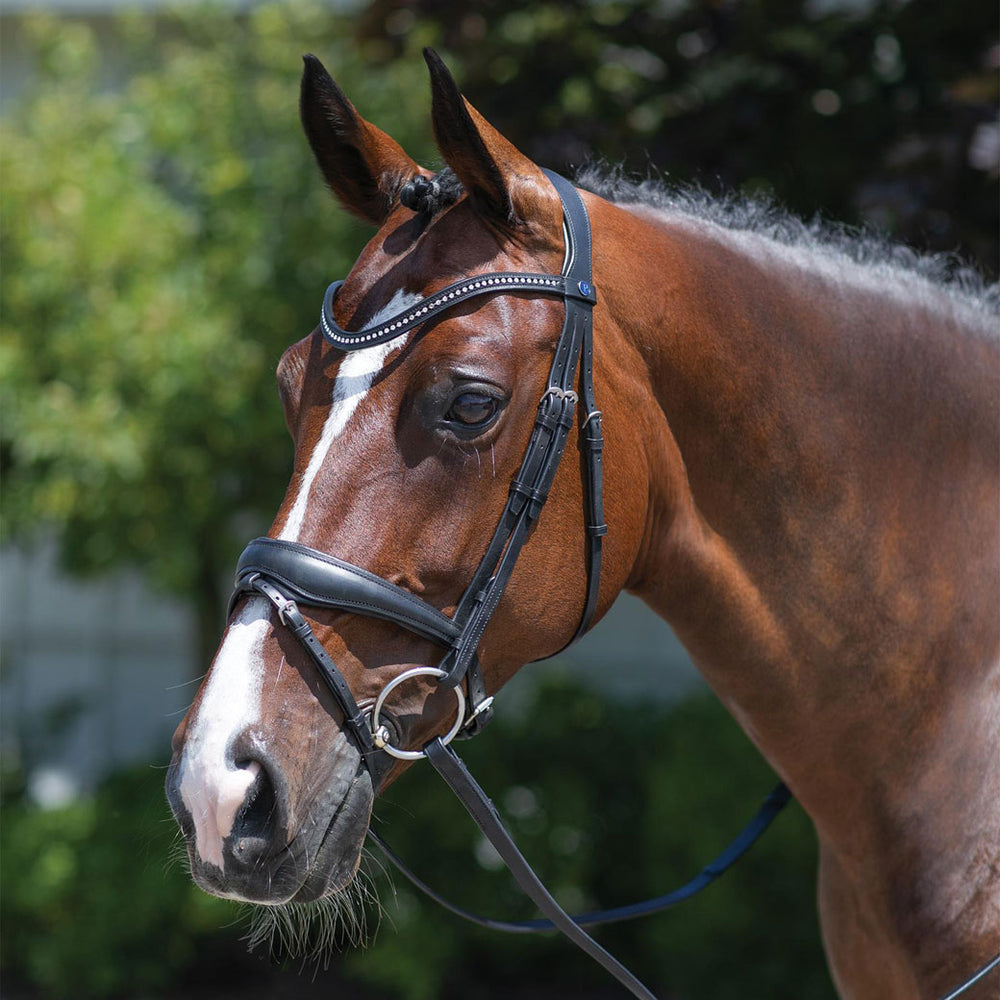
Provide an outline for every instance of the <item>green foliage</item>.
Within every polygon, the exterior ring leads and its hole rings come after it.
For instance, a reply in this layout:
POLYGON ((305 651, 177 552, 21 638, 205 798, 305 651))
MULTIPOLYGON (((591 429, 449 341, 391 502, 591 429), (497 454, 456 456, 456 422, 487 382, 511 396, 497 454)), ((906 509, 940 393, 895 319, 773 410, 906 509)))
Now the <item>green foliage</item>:
POLYGON ((347 272, 365 232, 330 203, 297 122, 298 53, 313 49, 323 54, 360 108, 420 155, 428 152, 425 73, 418 52, 374 80, 344 24, 317 5, 261 4, 245 16, 186 8, 159 23, 126 19, 119 33, 128 79, 113 91, 104 88, 95 40, 85 26, 37 16, 26 23, 37 52, 38 74, 3 123, 0 163, 4 178, 1 215, 4 266, 0 368, 6 537, 54 529, 66 564, 79 571, 103 570, 124 562, 140 565, 160 584, 209 606, 216 626, 220 596, 214 588, 232 563, 250 524, 263 528, 277 507, 291 460, 272 373, 283 348, 314 328, 322 289, 331 278, 347 272))
MULTIPOLYGON (((473 771, 499 806, 523 851, 564 905, 575 910, 626 903, 674 888, 691 877, 723 848, 755 810, 775 778, 715 700, 699 700, 674 708, 610 705, 598 695, 563 682, 549 682, 517 719, 502 710, 491 731, 460 749, 473 771)), ((184 865, 168 863, 179 842, 162 796, 162 772, 146 768, 116 776, 87 801, 44 813, 8 791, 0 839, 5 884, 0 902, 4 974, 56 998, 161 997, 181 975, 200 983, 212 976, 220 941, 236 942, 246 929, 233 905, 204 895, 189 882, 184 865)), ((818 942, 814 898, 815 841, 807 819, 793 803, 738 866, 700 896, 662 915, 598 931, 599 938, 663 996, 827 1000, 832 994, 818 942)), ((385 912, 380 931, 367 949, 341 955, 330 975, 402 1000, 440 1000, 521 995, 528 986, 548 997, 619 996, 618 988, 559 936, 514 937, 477 929, 426 901, 396 874, 392 888, 378 875, 385 912)), ((376 807, 375 827, 418 872, 460 904, 490 915, 513 918, 535 915, 444 784, 427 766, 416 766, 387 791, 376 807)), ((268 977, 268 968, 257 962, 256 980, 268 977)), ((285 978, 304 968, 291 962, 285 978)))
POLYGON ((90 998, 161 993, 197 956, 199 947, 232 920, 233 906, 203 894, 189 880, 185 866, 169 862, 178 840, 162 794, 161 772, 145 768, 118 775, 102 786, 93 797, 59 809, 42 812, 21 798, 6 798, 0 836, 4 889, 0 901, 0 921, 3 925, 2 962, 5 976, 29 984, 50 998, 90 998))

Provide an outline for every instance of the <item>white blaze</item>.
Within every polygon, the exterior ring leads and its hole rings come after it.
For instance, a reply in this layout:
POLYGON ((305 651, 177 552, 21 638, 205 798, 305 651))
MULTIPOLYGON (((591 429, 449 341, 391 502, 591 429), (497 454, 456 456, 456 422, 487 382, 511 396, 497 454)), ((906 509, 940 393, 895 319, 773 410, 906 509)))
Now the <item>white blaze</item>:
POLYGON ((205 862, 223 868, 222 842, 230 832, 236 816, 260 768, 256 761, 240 769, 230 758, 229 747, 232 740, 260 718, 260 698, 264 666, 262 651, 269 628, 269 604, 264 597, 254 597, 246 603, 237 619, 228 628, 225 639, 216 657, 196 715, 186 737, 180 784, 181 797, 194 821, 197 851, 205 862))
MULTIPOLYGON (((235 737, 261 720, 261 694, 265 671, 263 646, 270 629, 270 604, 264 597, 254 597, 246 603, 239 616, 230 626, 214 662, 196 714, 187 733, 180 779, 180 795, 194 822, 197 852, 204 862, 223 868, 223 841, 228 835, 261 766, 256 762, 237 768, 229 749, 235 737)), ((297 541, 304 521, 311 489, 332 444, 343 431, 390 354, 405 343, 403 335, 385 343, 348 353, 341 363, 333 391, 329 414, 303 475, 295 501, 278 538, 297 541)), ((421 296, 401 291, 369 323, 376 326, 420 300, 421 296)))
MULTIPOLYGON (((283 540, 297 541, 305 518, 311 488, 333 442, 342 432, 367 393, 390 353, 402 346, 405 338, 399 337, 381 344, 348 353, 341 363, 333 391, 331 406, 319 440, 313 451, 299 487, 295 502, 278 537, 283 540)), ((370 322, 368 326, 376 326, 419 301, 422 296, 397 290, 393 298, 370 322)))

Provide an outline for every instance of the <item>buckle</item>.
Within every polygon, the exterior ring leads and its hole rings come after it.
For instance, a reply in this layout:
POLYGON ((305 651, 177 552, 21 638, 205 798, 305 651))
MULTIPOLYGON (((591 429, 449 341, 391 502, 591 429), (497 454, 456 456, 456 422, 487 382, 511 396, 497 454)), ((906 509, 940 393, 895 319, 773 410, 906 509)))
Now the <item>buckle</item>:
POLYGON ((276 605, 279 619, 286 626, 291 627, 293 623, 286 616, 296 615, 295 616, 301 617, 296 602, 291 599, 283 599, 283 604, 276 605))
POLYGON ((478 705, 468 719, 465 724, 468 725, 474 721, 483 713, 490 710, 494 701, 494 696, 488 696, 478 705))
POLYGON ((287 627, 294 628, 294 622, 289 620, 289 616, 296 616, 301 620, 301 615, 294 600, 285 596, 279 589, 267 580, 259 573, 255 573, 247 579, 246 586, 264 595, 271 603, 277 611, 280 622, 287 627))
POLYGON ((456 738, 463 740, 470 739, 477 735, 492 721, 493 715, 492 705, 494 700, 493 696, 489 696, 481 702, 464 722, 456 738))
POLYGON ((553 396, 560 400, 569 400, 574 407, 578 400, 578 394, 573 390, 564 390, 557 386, 548 386, 540 400, 539 406, 541 406, 549 396, 553 396))

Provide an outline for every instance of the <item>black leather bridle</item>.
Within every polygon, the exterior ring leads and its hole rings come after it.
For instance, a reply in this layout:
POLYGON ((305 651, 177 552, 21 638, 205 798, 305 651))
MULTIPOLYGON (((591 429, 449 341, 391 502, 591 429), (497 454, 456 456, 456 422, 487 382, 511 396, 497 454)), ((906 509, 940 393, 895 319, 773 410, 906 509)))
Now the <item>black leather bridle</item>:
MULTIPOLYGON (((579 422, 579 446, 584 458, 588 582, 581 618, 572 642, 588 631, 598 601, 604 535, 601 414, 594 399, 592 311, 596 301, 591 272, 591 233, 586 209, 574 186, 559 175, 545 171, 563 203, 565 249, 564 266, 560 275, 510 272, 477 275, 452 284, 383 323, 353 333, 339 327, 331 309, 341 282, 332 283, 324 298, 320 328, 325 339, 340 350, 351 351, 384 343, 411 331, 459 303, 477 297, 515 292, 558 297, 564 301, 565 317, 530 438, 498 524, 479 565, 450 617, 415 595, 358 566, 298 543, 268 538, 255 538, 240 556, 230 612, 243 594, 260 593, 273 604, 280 620, 300 640, 344 714, 343 728, 359 749, 376 788, 394 758, 426 757, 451 787, 547 920, 513 924, 478 919, 430 893, 458 913, 500 929, 520 932, 558 928, 617 978, 636 997, 655 1000, 654 994, 582 929, 582 925, 620 920, 665 908, 703 888, 747 850, 790 797, 781 785, 723 855, 681 890, 656 900, 604 914, 572 918, 554 900, 514 844, 493 805, 449 744, 454 737, 477 734, 492 716, 492 698, 487 694, 477 655, 480 640, 501 599, 522 548, 543 507, 574 423, 579 422), (369 714, 359 707, 348 684, 297 605, 352 612, 389 621, 445 648, 440 664, 406 670, 384 687, 369 714), (391 729, 380 720, 385 696, 409 677, 430 675, 456 692, 458 714, 450 731, 416 751, 393 745, 391 729)), ((422 884, 370 830, 368 835, 422 888, 422 884)))
MULTIPOLYGON (((551 896, 513 842, 493 804, 449 744, 453 738, 475 736, 492 717, 492 698, 487 694, 477 655, 480 640, 503 594, 519 554, 547 498, 580 403, 579 446, 584 458, 588 582, 581 619, 571 643, 588 631, 596 609, 600 585, 602 541, 604 535, 601 414, 594 400, 592 308, 596 302, 591 273, 591 233, 586 209, 574 186, 557 174, 545 171, 562 201, 566 252, 561 275, 508 272, 482 274, 454 283, 381 324, 352 333, 340 328, 331 309, 341 282, 330 284, 323 302, 320 328, 326 341, 347 352, 394 340, 461 302, 477 297, 518 291, 563 298, 565 317, 528 445, 488 548, 451 617, 417 596, 360 567, 301 544, 263 537, 253 540, 240 556, 230 614, 241 595, 256 592, 265 596, 308 653, 344 714, 343 728, 356 743, 376 788, 394 759, 427 758, 447 782, 528 895, 547 919, 517 922, 490 920, 461 909, 428 888, 370 829, 368 835, 415 886, 458 915, 489 928, 519 933, 558 929, 606 969, 638 999, 657 1000, 650 990, 581 928, 635 918, 671 907, 702 890, 744 855, 792 796, 782 782, 769 794, 756 814, 724 851, 689 882, 670 893, 626 907, 570 917, 551 896), (438 666, 414 667, 385 685, 369 714, 360 709, 348 684, 298 608, 298 604, 346 611, 386 620, 434 642, 446 650, 438 666), (380 721, 381 706, 389 693, 408 678, 428 674, 455 691, 459 708, 450 732, 416 751, 393 746, 391 729, 380 721)), ((998 954, 942 1000, 953 1000, 1000 965, 998 954)))
POLYGON ((231 608, 239 596, 249 591, 261 592, 276 607, 280 619, 302 642, 344 713, 344 725, 376 775, 385 767, 384 756, 420 757, 424 753, 393 746, 389 729, 380 724, 381 696, 374 712, 365 716, 340 672, 298 610, 298 604, 349 611, 389 621, 446 648, 438 667, 418 667, 393 680, 393 686, 418 673, 433 674, 441 685, 455 689, 463 711, 450 737, 476 735, 492 717, 492 701, 486 690, 477 654, 481 638, 504 592, 522 548, 543 507, 581 403, 580 448, 584 457, 588 584, 581 618, 572 642, 584 634, 592 622, 598 599, 604 534, 601 414, 594 401, 592 311, 596 298, 592 285, 590 224, 585 207, 573 185, 558 175, 547 172, 563 203, 566 252, 561 275, 513 272, 497 272, 473 276, 451 285, 379 325, 351 333, 339 327, 331 307, 342 282, 331 283, 324 298, 320 328, 327 342, 347 352, 385 343, 420 326, 459 303, 477 297, 519 292, 563 298, 566 314, 528 445, 504 508, 485 553, 451 617, 415 595, 362 568, 297 543, 266 538, 252 540, 240 557, 231 608))

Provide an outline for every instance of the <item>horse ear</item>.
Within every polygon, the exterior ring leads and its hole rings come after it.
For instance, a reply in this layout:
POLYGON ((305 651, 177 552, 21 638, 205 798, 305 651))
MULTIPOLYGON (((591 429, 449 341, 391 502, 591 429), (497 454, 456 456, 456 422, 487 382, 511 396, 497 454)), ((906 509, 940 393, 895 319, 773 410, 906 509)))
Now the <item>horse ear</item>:
POLYGON ((425 48, 424 55, 430 71, 432 95, 432 117, 436 141, 444 159, 462 182, 477 211, 505 228, 512 228, 524 220, 538 218, 539 202, 558 204, 542 171, 482 117, 462 95, 445 64, 433 49, 425 48))
POLYGON ((303 127, 319 166, 328 185, 346 209, 368 221, 380 225, 388 215, 402 186, 417 174, 429 176, 393 139, 361 117, 315 56, 305 54, 300 96, 300 115, 303 127))

